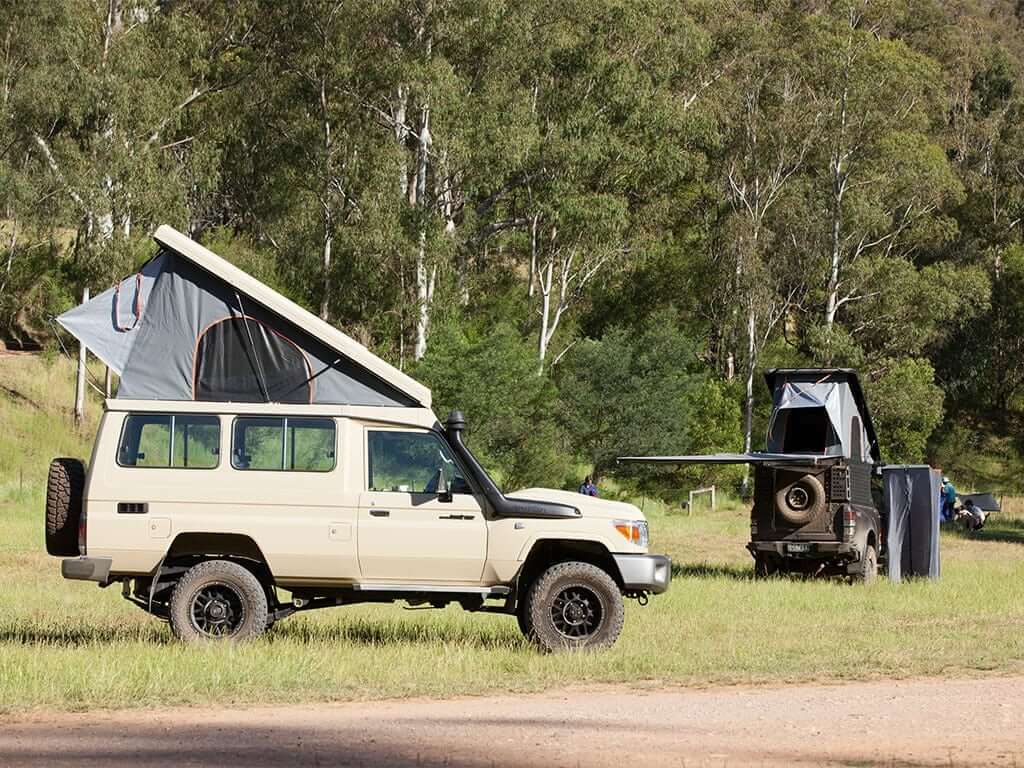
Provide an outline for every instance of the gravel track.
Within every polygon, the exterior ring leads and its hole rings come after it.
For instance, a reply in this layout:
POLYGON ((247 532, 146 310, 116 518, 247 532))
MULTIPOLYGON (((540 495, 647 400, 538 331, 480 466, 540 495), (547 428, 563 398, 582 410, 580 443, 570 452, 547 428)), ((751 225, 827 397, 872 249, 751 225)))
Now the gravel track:
POLYGON ((441 700, 412 699, 334 704, 152 710, 5 717, 0 732, 0 766, 236 766, 382 766, 551 767, 728 766, 753 765, 1024 766, 1024 677, 964 680, 922 680, 703 689, 598 687, 555 691, 534 695, 507 695, 441 700))

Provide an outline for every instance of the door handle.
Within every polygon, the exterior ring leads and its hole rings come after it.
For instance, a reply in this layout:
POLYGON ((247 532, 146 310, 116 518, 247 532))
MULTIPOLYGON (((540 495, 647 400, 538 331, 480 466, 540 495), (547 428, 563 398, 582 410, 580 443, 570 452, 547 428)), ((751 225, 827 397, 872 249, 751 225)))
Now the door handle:
POLYGON ((388 510, 374 509, 370 509, 369 514, 375 517, 389 517, 390 513, 388 510))
POLYGON ((465 520, 470 520, 474 519, 474 515, 464 514, 451 514, 447 515, 440 515, 438 519, 465 520))

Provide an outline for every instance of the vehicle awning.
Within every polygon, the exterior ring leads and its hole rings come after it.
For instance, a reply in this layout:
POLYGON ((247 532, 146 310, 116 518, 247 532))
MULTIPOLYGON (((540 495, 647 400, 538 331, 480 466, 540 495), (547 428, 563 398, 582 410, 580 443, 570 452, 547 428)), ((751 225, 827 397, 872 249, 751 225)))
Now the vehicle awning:
POLYGON ((689 464, 705 464, 724 465, 747 464, 755 465, 764 464, 810 464, 815 465, 835 460, 840 457, 816 455, 783 453, 752 452, 750 453, 725 453, 706 455, 652 456, 624 456, 617 459, 618 463, 639 463, 684 465, 689 464))

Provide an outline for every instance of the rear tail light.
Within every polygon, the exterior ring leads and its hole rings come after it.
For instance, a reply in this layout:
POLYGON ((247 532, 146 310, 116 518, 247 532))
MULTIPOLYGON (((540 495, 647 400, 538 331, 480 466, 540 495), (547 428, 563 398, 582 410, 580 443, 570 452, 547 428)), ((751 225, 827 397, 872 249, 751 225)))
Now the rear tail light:
POLYGON ((84 556, 86 552, 87 526, 87 515, 83 504, 82 512, 79 519, 78 530, 78 546, 80 554, 84 556))
POLYGON ((844 541, 849 542, 853 541, 856 524, 856 514, 852 507, 848 506, 844 508, 843 517, 843 535, 844 541))

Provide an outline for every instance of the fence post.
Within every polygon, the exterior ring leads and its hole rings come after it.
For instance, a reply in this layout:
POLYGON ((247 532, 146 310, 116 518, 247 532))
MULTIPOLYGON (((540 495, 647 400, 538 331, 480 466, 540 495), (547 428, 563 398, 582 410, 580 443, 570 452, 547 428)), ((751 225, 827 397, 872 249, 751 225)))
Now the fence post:
MULTIPOLYGON (((85 387, 87 371, 86 368, 86 359, 87 351, 84 343, 80 342, 77 371, 75 403, 75 410, 74 414, 76 423, 80 424, 84 418, 85 396, 85 387)), ((88 286, 83 291, 83 303, 88 302, 90 296, 88 286)))
POLYGON ((112 375, 110 367, 105 367, 104 386, 104 395, 105 399, 109 399, 111 395, 112 385, 112 375))

